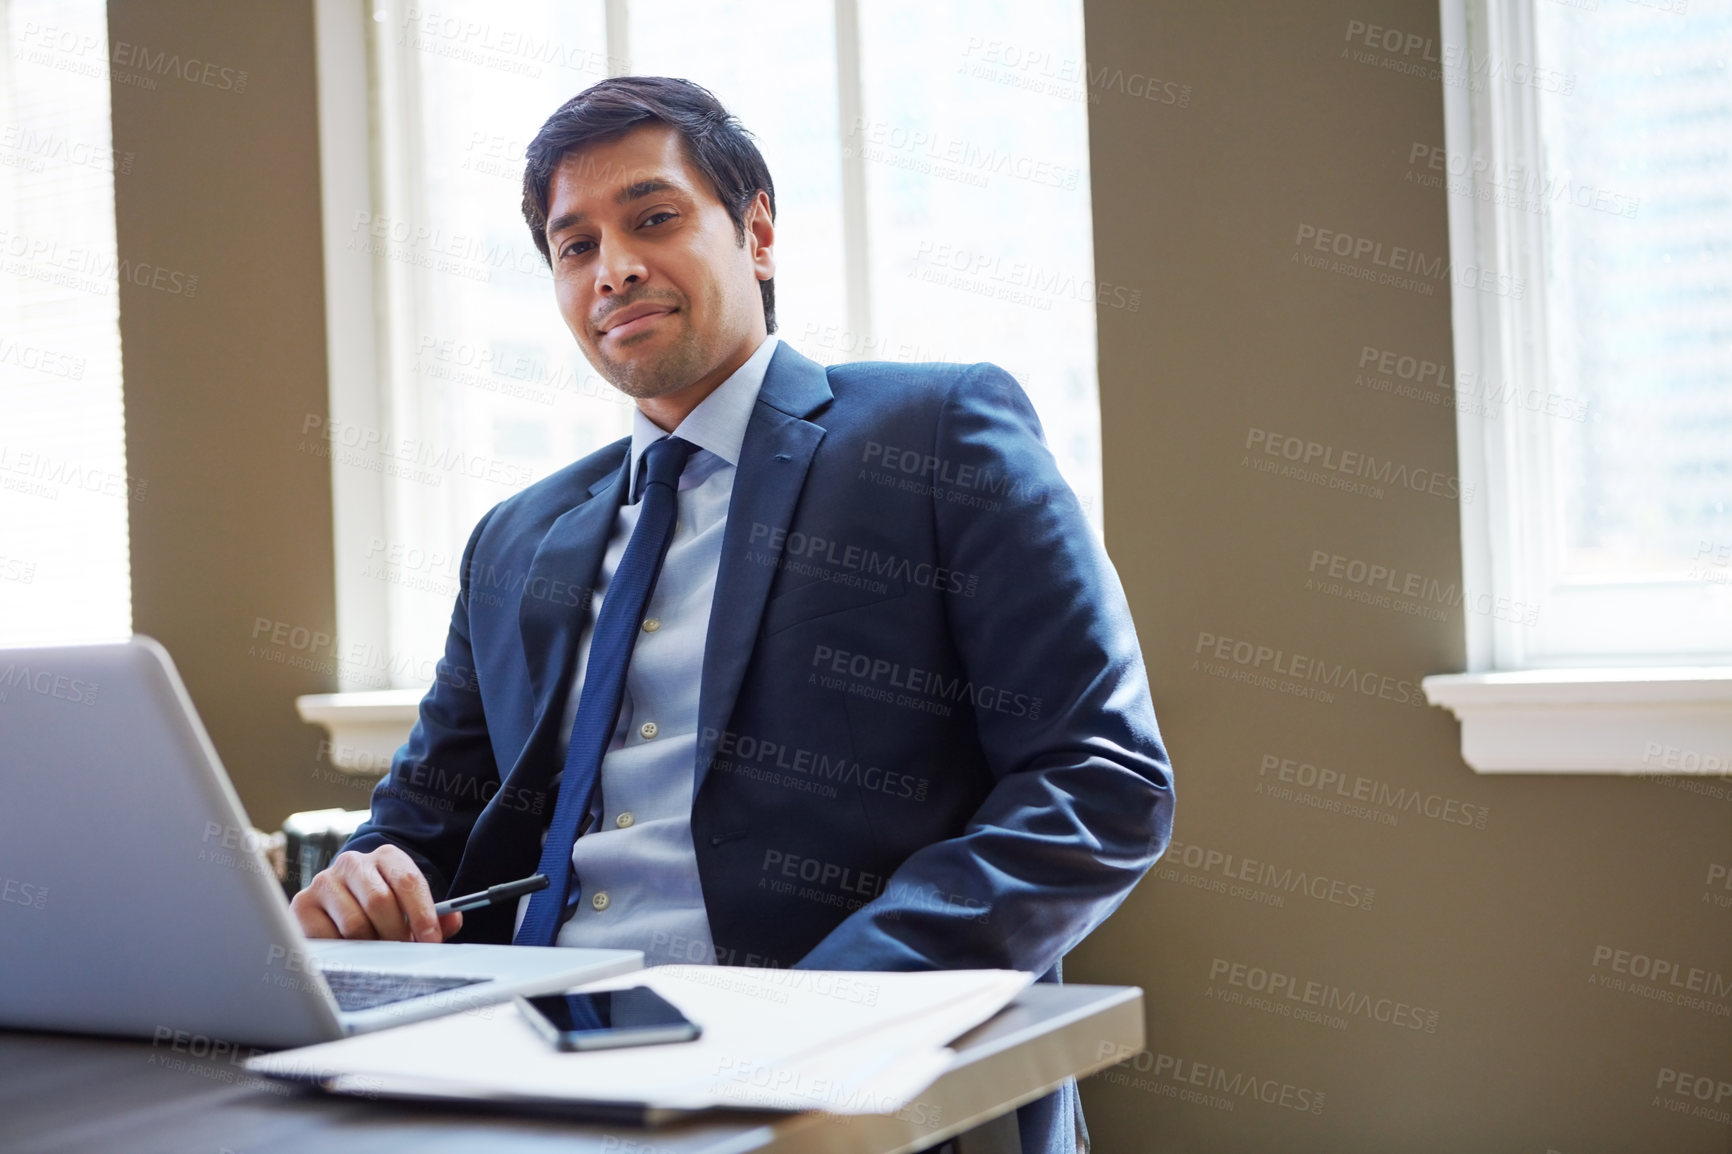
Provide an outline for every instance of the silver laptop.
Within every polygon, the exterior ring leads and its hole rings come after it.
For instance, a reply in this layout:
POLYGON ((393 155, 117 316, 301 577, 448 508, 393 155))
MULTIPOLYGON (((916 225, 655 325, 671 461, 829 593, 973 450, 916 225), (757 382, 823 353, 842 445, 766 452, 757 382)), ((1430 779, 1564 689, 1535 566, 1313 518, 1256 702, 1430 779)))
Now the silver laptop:
POLYGON ((295 1046, 452 1012, 489 1013, 513 995, 544 993, 642 967, 639 951, 354 941, 309 941, 303 936, 167 652, 149 637, 122 643, 38 648, 0 648, 0 1026, 146 1037, 170 1044, 295 1046))

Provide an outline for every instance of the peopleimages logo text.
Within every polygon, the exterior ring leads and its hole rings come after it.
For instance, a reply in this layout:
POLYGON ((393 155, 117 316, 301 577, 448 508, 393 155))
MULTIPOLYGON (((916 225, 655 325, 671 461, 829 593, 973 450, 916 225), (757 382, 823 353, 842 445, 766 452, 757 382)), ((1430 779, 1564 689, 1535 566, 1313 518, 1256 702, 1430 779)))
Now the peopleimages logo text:
POLYGON ((1472 503, 1474 486, 1462 484, 1457 477, 1434 470, 1410 467, 1386 458, 1381 460, 1369 453, 1341 449, 1326 444, 1251 426, 1248 430, 1244 448, 1273 457, 1278 457, 1305 467, 1314 467, 1434 496, 1472 503))
POLYGON ((1426 705, 1423 690, 1414 682, 1356 668, 1343 662, 1332 665, 1323 659, 1200 630, 1193 654, 1277 675, 1416 706, 1426 705))

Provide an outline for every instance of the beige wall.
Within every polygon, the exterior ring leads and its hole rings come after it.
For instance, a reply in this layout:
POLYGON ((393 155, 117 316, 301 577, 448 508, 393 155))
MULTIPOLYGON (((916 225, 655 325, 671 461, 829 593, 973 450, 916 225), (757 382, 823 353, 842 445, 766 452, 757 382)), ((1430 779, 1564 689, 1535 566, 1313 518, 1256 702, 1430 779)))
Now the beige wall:
POLYGON ((1371 283, 1295 261, 1306 224, 1446 257, 1445 192, 1409 180, 1411 149, 1443 144, 1441 83, 1392 69, 1427 52, 1343 54, 1350 20, 1439 39, 1433 0, 1174 2, 1086 0, 1096 269, 1101 279, 1143 288, 1138 313, 1101 309, 1099 336, 1108 543, 1129 592, 1178 779, 1177 842, 1195 849, 1173 853, 1066 967, 1072 980, 1139 983, 1147 991, 1149 1055, 1084 1084, 1087 1113, 1101 1151, 1561 1151, 1727 1151, 1732 1128, 1653 1105, 1662 1066, 1732 1081, 1731 997, 1699 1010, 1594 985, 1596 948, 1627 949, 1732 979, 1732 912, 1706 894, 1709 865, 1732 861, 1732 804, 1648 780, 1477 776, 1460 761, 1457 725, 1445 711, 1401 702, 1423 675, 1463 669, 1462 613, 1429 617, 1349 600, 1311 586, 1318 551, 1459 585, 1458 505, 1446 496, 1392 489, 1377 498, 1256 471, 1246 442, 1263 430, 1455 475, 1455 417, 1446 391, 1426 386, 1417 400, 1382 389, 1358 367, 1365 347, 1451 363, 1449 283, 1432 277, 1423 291, 1371 283), (1220 677, 1240 667, 1197 650, 1204 633, 1387 676, 1388 699, 1339 693, 1328 703, 1220 677), (1341 1028, 1247 1005, 1253 969, 1337 989, 1353 1006, 1406 1003, 1400 1025, 1349 1012, 1341 1028), (1314 1113, 1227 1092, 1231 1108, 1174 1095, 1247 1077, 1294 1104, 1322 1102, 1314 1113), (1133 74, 1191 86, 1188 106, 1131 97, 1133 74), (1309 790, 1281 780, 1283 759, 1330 771, 1344 784, 1309 790), (1344 886, 1317 899, 1278 887, 1287 870, 1344 886), (1402 789, 1435 807, 1436 817, 1400 807, 1402 789))
POLYGON ((245 3, 110 0, 114 148, 134 155, 132 172, 115 184, 119 256, 134 272, 120 287, 128 472, 147 483, 146 498, 132 503, 130 528, 134 629, 158 637, 171 652, 255 824, 274 830, 290 811, 336 804, 364 805, 365 793, 326 781, 314 767, 319 731, 298 721, 293 697, 336 688, 331 674, 287 664, 295 658, 329 659, 311 637, 333 632, 331 470, 327 458, 300 450, 302 424, 327 410, 318 154, 311 6, 290 0, 245 3), (306 644, 269 643, 279 621, 291 636, 306 644), (178 55, 180 72, 164 74, 161 61, 178 55), (216 66, 190 70, 189 58, 216 66))

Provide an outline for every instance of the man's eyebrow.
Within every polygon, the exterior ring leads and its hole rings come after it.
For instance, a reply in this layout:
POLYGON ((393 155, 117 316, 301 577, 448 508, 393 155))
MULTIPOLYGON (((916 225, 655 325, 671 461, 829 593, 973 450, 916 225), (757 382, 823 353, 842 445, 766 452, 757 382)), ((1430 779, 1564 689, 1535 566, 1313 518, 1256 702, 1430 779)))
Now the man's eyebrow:
MULTIPOLYGON (((622 205, 663 191, 678 190, 677 186, 665 180, 652 178, 639 181, 625 187, 615 194, 614 203, 622 205)), ((546 233, 551 236, 567 228, 583 223, 586 218, 585 214, 575 212, 564 214, 550 221, 546 227, 546 233)))
POLYGON ((622 205, 658 192, 671 190, 676 187, 669 182, 658 178, 650 178, 635 183, 619 191, 614 198, 615 203, 622 205))

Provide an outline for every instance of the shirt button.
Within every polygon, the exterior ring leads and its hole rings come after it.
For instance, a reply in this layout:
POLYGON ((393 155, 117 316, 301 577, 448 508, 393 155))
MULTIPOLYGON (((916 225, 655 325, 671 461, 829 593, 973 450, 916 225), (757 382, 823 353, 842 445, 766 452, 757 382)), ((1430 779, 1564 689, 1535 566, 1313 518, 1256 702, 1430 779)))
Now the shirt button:
POLYGON ((640 733, 644 739, 653 739, 659 731, 657 724, 652 721, 641 724, 640 733))
POLYGON ((661 626, 661 623, 658 618, 652 617, 644 619, 642 626, 644 631, 652 633, 658 631, 661 626))
POLYGON ((616 818, 616 827, 623 829, 631 827, 635 821, 634 815, 630 811, 620 813, 616 818))
POLYGON ((598 911, 602 911, 609 907, 610 901, 608 894, 604 891, 598 891, 592 896, 591 903, 594 909, 598 911))

